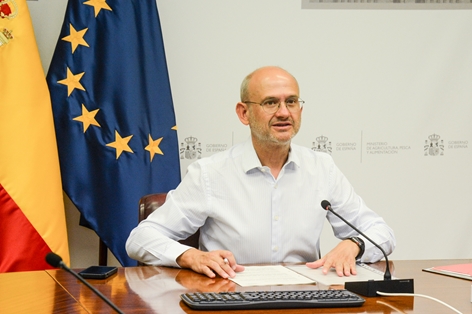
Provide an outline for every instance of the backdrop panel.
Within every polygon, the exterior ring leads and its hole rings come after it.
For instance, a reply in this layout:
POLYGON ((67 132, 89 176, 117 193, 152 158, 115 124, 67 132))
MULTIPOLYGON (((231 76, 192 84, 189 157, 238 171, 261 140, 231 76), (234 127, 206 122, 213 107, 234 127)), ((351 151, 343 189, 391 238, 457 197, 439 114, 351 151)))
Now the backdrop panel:
MULTIPOLYGON (((301 88, 301 97, 306 101, 301 132, 295 139, 296 143, 329 153, 367 203, 384 217, 397 234, 398 246, 391 258, 402 259, 443 258, 471 258, 472 248, 467 242, 472 236, 468 221, 472 220, 470 182, 472 172, 470 147, 472 111, 470 83, 472 79, 472 12, 463 10, 446 11, 362 10, 323 10, 303 9, 298 1, 186 1, 164 1, 158 0, 179 129, 182 174, 192 161, 224 149, 247 138, 250 131, 240 123, 233 110, 239 98, 239 85, 244 76, 257 67, 274 64, 286 68, 298 78, 301 88)), ((337 243, 328 225, 323 232, 322 250, 327 251, 337 243)))

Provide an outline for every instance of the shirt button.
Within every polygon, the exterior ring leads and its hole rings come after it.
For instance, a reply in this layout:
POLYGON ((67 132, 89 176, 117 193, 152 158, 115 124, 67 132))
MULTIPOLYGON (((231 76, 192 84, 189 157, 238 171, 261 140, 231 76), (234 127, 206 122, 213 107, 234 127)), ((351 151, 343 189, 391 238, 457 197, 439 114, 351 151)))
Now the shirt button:
POLYGON ((273 251, 277 252, 279 249, 279 247, 278 246, 274 246, 273 249, 273 251))
POLYGON ((274 215, 274 220, 277 221, 281 218, 277 215, 275 217, 274 215))

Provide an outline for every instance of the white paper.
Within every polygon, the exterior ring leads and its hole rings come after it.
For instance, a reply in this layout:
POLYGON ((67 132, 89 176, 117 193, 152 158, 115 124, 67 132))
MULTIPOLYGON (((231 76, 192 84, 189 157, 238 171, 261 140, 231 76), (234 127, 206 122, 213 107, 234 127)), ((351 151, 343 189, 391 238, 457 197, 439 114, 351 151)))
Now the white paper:
POLYGON ((231 280, 239 285, 244 287, 251 286, 282 285, 314 284, 314 280, 308 278, 281 265, 276 265, 274 266, 245 266, 245 271, 237 273, 235 277, 229 279, 231 280))
POLYGON ((318 283, 329 286, 330 285, 344 285, 345 282, 359 281, 376 280, 383 280, 383 273, 380 272, 364 264, 356 266, 357 275, 354 275, 339 277, 334 269, 330 269, 330 270, 326 275, 322 273, 322 268, 314 269, 309 268, 305 265, 295 265, 286 267, 304 276, 313 280, 318 283))
POLYGON ((345 282, 352 281, 383 280, 383 273, 364 264, 356 266, 357 275, 339 277, 333 268, 326 275, 322 273, 322 268, 314 269, 309 268, 305 265, 300 265, 284 266, 280 265, 262 266, 246 266, 244 271, 237 273, 235 277, 229 279, 243 287, 254 286, 285 285, 310 284, 317 283, 328 286, 331 285, 344 285, 345 282))

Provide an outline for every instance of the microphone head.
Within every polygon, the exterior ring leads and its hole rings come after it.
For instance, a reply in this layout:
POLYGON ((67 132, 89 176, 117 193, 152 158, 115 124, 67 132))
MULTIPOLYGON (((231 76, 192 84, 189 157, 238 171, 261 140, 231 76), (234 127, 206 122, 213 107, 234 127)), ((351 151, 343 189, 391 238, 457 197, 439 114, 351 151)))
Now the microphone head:
POLYGON ((331 207, 331 206, 330 202, 326 200, 324 200, 321 203, 321 207, 325 210, 329 210, 327 209, 331 207))
POLYGON ((62 258, 58 255, 52 252, 51 252, 47 254, 45 258, 47 263, 52 266, 54 267, 61 268, 62 264, 62 258))

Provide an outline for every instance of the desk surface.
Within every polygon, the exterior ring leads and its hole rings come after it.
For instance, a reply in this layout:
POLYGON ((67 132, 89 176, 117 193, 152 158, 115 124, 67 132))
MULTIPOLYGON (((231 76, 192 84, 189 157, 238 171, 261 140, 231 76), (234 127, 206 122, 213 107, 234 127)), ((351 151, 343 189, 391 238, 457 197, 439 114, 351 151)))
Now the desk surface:
MULTIPOLYGON (((314 289, 326 289, 327 287, 312 285, 290 286, 276 286, 243 288, 230 281, 219 278, 211 279, 188 270, 147 266, 119 268, 118 274, 104 280, 88 280, 93 285, 126 313, 204 313, 200 311, 193 311, 180 301, 180 294, 188 292, 203 291, 279 290, 314 289)), ((71 275, 62 270, 49 270, 45 271, 0 274, 0 313, 111 313, 109 306, 71 275)), ((437 298, 451 305, 463 313, 472 313, 471 292, 472 281, 423 272, 423 268, 442 265, 465 263, 471 263, 472 260, 420 260, 416 261, 394 261, 392 267, 394 276, 401 278, 414 278, 415 293, 422 294, 437 298)), ((449 309, 436 302, 427 299, 415 297, 365 297, 366 303, 360 308, 312 309, 295 310, 298 313, 442 313, 454 313, 449 309)), ((233 314, 244 313, 266 313, 267 311, 259 310, 255 311, 232 311, 233 314)), ((294 310, 275 310, 270 313, 293 313, 294 310)), ((380 270, 385 266, 384 261, 373 265, 380 270)))
POLYGON ((44 313, 87 313, 86 309, 54 280, 46 271, 31 271, 29 272, 22 272, 6 273, 0 274, 0 313, 4 314, 17 313, 33 313, 37 314, 44 313))

